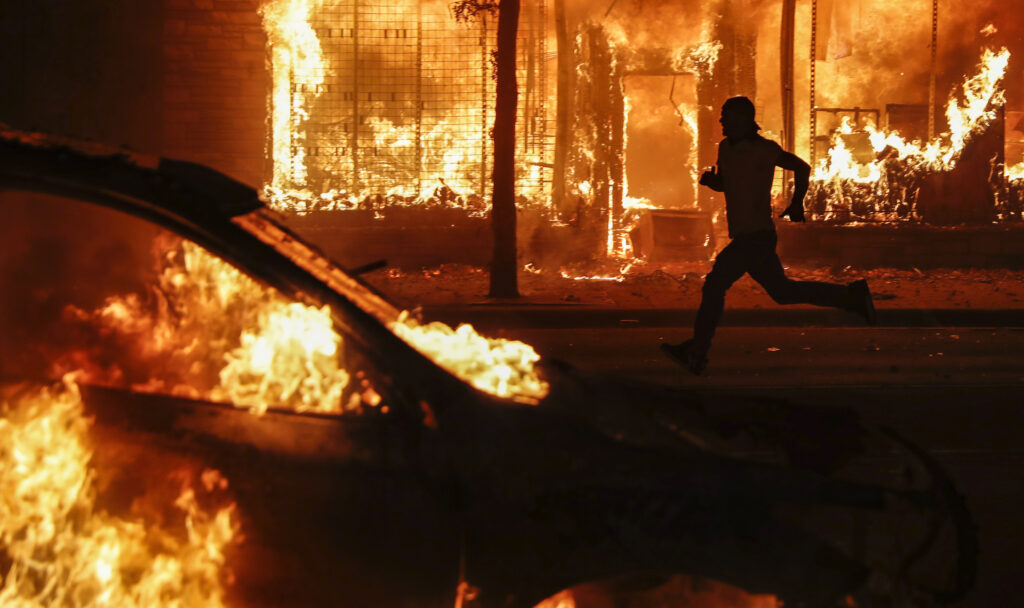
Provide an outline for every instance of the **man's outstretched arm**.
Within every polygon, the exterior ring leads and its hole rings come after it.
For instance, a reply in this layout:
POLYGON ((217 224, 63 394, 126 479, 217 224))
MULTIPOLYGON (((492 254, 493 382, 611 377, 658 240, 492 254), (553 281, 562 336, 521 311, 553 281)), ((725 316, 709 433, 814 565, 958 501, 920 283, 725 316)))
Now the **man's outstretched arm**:
POLYGON ((791 221, 798 222, 805 222, 803 202, 809 186, 810 166, 804 161, 790 152, 782 152, 775 164, 780 167, 794 172, 794 191, 791 204, 783 211, 780 217, 788 216, 791 221))

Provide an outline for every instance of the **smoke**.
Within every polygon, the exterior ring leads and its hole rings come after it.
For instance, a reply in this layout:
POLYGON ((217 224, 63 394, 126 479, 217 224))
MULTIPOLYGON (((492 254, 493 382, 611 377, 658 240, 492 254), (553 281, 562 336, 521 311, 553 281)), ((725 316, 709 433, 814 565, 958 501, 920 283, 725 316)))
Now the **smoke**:
POLYGON ((939 21, 940 25, 938 44, 940 72, 943 76, 942 81, 948 86, 940 90, 943 96, 962 79, 962 75, 973 72, 983 48, 995 48, 1006 47, 1012 52, 1004 85, 1007 91, 1008 108, 1024 109, 1024 28, 1024 15, 1015 4, 999 0, 944 0, 940 4, 939 21))
POLYGON ((2 192, 0 198, 4 221, 0 225, 0 335, 4 336, 0 349, 0 376, 47 377, 56 354, 85 339, 84 329, 67 319, 69 305, 88 310, 99 307, 111 293, 143 292, 154 276, 152 247, 161 231, 148 223, 95 205, 49 196, 19 192, 2 192))

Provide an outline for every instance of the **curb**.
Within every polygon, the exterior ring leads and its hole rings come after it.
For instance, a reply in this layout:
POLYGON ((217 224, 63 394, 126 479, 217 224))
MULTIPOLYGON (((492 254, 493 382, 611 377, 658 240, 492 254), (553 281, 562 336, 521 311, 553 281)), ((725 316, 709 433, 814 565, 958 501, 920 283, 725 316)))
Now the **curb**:
MULTIPOLYGON (((443 306, 426 306, 422 310, 425 321, 440 321, 452 326, 469 322, 477 328, 590 328, 615 327, 692 327, 696 313, 696 309, 627 309, 574 306, 488 304, 443 306)), ((877 327, 1024 327, 1024 309, 877 309, 877 327)), ((866 326, 860 318, 848 312, 830 309, 795 309, 791 308, 733 309, 726 307, 720 326, 749 327, 839 327, 862 328, 866 326)))

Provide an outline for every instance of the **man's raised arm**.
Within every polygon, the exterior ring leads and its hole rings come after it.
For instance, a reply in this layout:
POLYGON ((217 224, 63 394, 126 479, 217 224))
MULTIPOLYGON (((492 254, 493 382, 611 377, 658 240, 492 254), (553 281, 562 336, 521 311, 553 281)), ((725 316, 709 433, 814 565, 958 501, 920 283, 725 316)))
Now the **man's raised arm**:
POLYGON ((783 211, 780 217, 788 216, 791 221, 798 222, 805 222, 803 201, 809 187, 810 167, 807 163, 792 153, 783 151, 775 163, 778 167, 794 172, 794 191, 791 204, 783 211))

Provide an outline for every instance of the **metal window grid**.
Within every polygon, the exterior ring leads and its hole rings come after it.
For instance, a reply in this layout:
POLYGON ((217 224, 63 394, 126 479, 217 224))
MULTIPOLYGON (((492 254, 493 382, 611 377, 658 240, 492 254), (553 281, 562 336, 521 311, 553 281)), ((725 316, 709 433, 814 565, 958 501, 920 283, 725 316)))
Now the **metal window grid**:
MULTIPOLYGON (((310 20, 319 40, 325 63, 322 84, 314 85, 319 75, 291 74, 293 92, 306 93, 307 107, 296 106, 289 109, 298 133, 292 141, 291 158, 302 158, 308 172, 307 185, 317 192, 340 191, 366 199, 397 192, 406 195, 427 192, 443 183, 460 194, 485 194, 489 189, 493 149, 490 134, 494 118, 494 87, 492 57, 496 40, 496 18, 488 14, 471 23, 455 23, 444 0, 326 0, 310 20)), ((547 53, 547 14, 545 0, 523 1, 518 40, 519 105, 517 130, 518 184, 520 192, 535 200, 548 198, 554 147, 548 71, 554 60, 547 53)))

